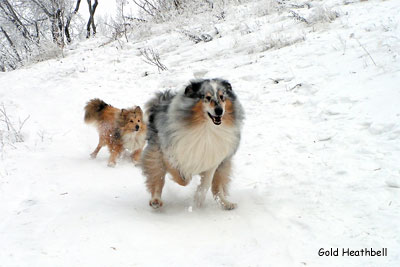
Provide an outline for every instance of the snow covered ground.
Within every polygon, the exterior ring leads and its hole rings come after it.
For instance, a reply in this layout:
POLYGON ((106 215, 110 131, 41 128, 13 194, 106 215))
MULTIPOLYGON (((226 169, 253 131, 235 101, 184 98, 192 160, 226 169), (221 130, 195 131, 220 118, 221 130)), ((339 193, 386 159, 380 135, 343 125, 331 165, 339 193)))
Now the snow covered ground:
POLYGON ((311 7, 293 7, 286 0, 279 4, 265 0, 225 6, 225 19, 217 19, 218 13, 201 14, 145 28, 128 43, 122 41, 103 45, 107 39, 99 37, 69 47, 64 58, 45 61, 8 73, 0 73, 0 100, 15 126, 29 116, 21 131, 25 142, 16 142, 1 120, 0 201, 0 266, 317 266, 400 266, 400 30, 400 1, 311 1, 311 7), (235 157, 235 168, 230 198, 239 204, 238 210, 222 211, 209 194, 204 209, 192 207, 197 178, 186 189, 168 180, 163 196, 165 206, 157 212, 150 208, 141 170, 123 157, 114 168, 107 168, 108 151, 104 148, 94 161, 88 156, 98 143, 95 129, 83 123, 83 107, 89 99, 97 97, 120 108, 143 104, 157 91, 165 89, 181 89, 191 78, 204 77, 224 77, 232 83, 246 111, 246 116, 241 145, 235 157), (388 248, 388 257, 319 257, 319 248, 349 248, 355 250, 366 248, 388 248), (157 69, 143 62, 138 48, 151 47, 158 51, 169 71, 158 73, 157 69), (211 33, 215 40, 195 44, 175 28, 211 33), (306 19, 308 23, 292 18, 294 14, 306 19))

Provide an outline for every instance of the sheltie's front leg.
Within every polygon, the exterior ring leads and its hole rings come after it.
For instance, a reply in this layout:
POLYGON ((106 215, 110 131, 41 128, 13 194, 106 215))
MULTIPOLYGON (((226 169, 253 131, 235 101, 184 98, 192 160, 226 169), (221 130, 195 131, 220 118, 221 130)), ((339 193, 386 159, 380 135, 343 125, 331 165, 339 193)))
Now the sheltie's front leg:
POLYGON ((212 183, 212 182, 216 168, 213 168, 200 174, 201 178, 201 182, 197 189, 197 190, 195 194, 195 203, 197 207, 201 207, 203 204, 206 197, 206 195, 212 183))
POLYGON ((139 150, 134 151, 131 156, 133 163, 137 164, 139 163, 142 151, 142 149, 137 149, 139 150))
POLYGON ((115 167, 116 163, 116 160, 122 151, 123 150, 123 146, 121 145, 114 145, 110 146, 110 154, 111 154, 109 158, 108 165, 110 167, 115 167))
POLYGON ((157 145, 148 145, 143 152, 142 157, 142 166, 143 172, 146 177, 146 185, 148 190, 151 194, 151 199, 149 205, 154 208, 159 208, 163 206, 163 203, 161 199, 162 190, 165 183, 166 168, 165 167, 162 158, 162 153, 160 149, 157 145))
POLYGON ((191 177, 186 177, 182 176, 180 172, 175 168, 171 166, 167 159, 164 158, 164 161, 163 161, 166 168, 166 171, 171 174, 173 180, 177 183, 182 186, 184 186, 188 185, 191 180, 191 177))
POLYGON ((238 204, 230 202, 226 199, 226 197, 228 193, 228 185, 230 181, 230 178, 229 178, 231 170, 231 159, 227 159, 219 165, 214 175, 214 177, 212 183, 212 192, 214 196, 214 199, 220 204, 223 209, 227 210, 231 210, 236 208, 238 204))
POLYGON ((92 159, 96 158, 98 153, 99 153, 100 149, 105 145, 105 142, 101 136, 99 136, 99 142, 96 148, 90 155, 92 159))

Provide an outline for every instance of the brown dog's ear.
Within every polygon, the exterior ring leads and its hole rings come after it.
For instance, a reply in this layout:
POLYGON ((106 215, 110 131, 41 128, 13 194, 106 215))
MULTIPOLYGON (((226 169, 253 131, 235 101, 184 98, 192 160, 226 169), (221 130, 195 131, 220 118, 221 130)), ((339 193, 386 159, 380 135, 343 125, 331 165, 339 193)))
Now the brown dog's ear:
POLYGON ((128 112, 128 110, 124 109, 121 110, 121 115, 125 116, 128 112))
POLYGON ((142 110, 140 106, 137 106, 134 110, 134 112, 142 113, 142 110))

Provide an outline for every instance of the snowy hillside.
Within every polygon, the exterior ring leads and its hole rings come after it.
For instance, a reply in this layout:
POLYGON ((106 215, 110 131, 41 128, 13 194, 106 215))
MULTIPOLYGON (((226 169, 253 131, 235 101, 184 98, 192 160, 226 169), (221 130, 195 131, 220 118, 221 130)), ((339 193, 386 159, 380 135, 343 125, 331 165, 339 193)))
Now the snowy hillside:
POLYGON ((261 0, 228 5, 222 10, 178 18, 161 24, 146 24, 131 35, 128 43, 124 40, 108 43, 108 39, 101 36, 67 47, 65 57, 33 64, 12 72, 0 73, 0 107, 17 130, 25 119, 20 136, 24 142, 17 142, 16 135, 7 125, 4 114, 0 114, 1 147, 0 176, 0 266, 337 266, 400 266, 400 0, 352 1, 309 1, 307 5, 261 0), (97 97, 119 108, 144 104, 155 92, 165 89, 181 89, 194 77, 223 77, 231 82, 246 112, 241 144, 234 159, 235 167, 229 198, 239 205, 235 211, 222 211, 208 193, 205 207, 198 209, 193 205, 193 197, 199 179, 195 178, 189 186, 182 187, 167 179, 163 195, 164 207, 156 212, 147 205, 151 195, 146 191, 141 169, 122 157, 115 168, 107 168, 108 152, 105 148, 94 161, 88 157, 98 142, 96 129, 83 123, 83 107, 89 99, 97 97), (318 256, 319 248, 389 249, 386 257, 336 257, 318 256), (169 70, 159 72, 156 67, 146 64, 140 52, 144 48, 152 48, 160 54, 161 61, 169 70), (210 34, 212 41, 195 43, 181 31, 210 34))

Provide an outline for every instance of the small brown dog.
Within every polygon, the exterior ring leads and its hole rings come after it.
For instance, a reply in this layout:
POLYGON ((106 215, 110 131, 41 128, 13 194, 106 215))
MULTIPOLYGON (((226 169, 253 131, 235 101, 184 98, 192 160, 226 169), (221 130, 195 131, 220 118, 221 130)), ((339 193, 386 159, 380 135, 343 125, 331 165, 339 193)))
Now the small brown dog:
POLYGON ((91 99, 85 107, 85 114, 84 121, 87 123, 94 123, 98 129, 99 135, 99 143, 96 148, 91 154, 91 158, 96 158, 97 154, 103 146, 107 145, 111 154, 109 159, 108 166, 114 167, 116 163, 116 160, 124 149, 130 151, 133 162, 138 162, 143 148, 145 144, 147 128, 143 121, 143 112, 139 106, 129 109, 118 109, 110 105, 99 99, 91 99))

